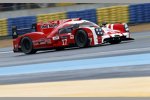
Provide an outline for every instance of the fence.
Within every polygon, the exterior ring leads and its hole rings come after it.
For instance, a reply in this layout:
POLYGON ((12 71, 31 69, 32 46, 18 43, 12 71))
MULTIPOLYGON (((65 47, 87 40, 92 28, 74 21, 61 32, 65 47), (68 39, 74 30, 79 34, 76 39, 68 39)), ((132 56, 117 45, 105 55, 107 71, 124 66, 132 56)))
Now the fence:
MULTIPOLYGON (((111 23, 119 22, 132 23, 149 23, 150 21, 150 3, 146 3, 144 4, 140 4, 116 6, 102 8, 92 9, 83 10, 79 11, 63 12, 54 13, 46 14, 42 14, 35 16, 29 16, 13 18, 4 19, 0 19, 0 36, 8 36, 12 34, 11 32, 11 28, 14 24, 15 25, 19 28, 24 28, 31 27, 32 23, 40 22, 43 21, 45 22, 50 20, 54 20, 70 18, 75 18, 79 17, 93 22, 99 24, 104 21, 111 23)), ((22 34, 21 32, 20 34, 22 34)))

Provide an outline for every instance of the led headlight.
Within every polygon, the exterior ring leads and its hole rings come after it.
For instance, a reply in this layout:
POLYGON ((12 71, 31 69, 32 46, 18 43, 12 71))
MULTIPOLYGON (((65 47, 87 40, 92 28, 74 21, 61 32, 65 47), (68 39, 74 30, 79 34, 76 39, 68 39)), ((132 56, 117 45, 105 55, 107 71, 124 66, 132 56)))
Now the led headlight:
POLYGON ((103 34, 103 32, 101 28, 95 28, 95 31, 97 35, 102 36, 103 34))

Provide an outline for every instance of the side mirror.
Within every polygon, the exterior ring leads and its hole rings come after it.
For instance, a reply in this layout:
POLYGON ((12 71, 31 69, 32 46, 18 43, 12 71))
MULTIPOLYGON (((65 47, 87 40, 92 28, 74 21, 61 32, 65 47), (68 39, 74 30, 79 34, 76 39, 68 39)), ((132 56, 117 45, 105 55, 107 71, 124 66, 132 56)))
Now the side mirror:
POLYGON ((12 26, 12 38, 14 39, 18 37, 17 28, 17 26, 12 26))
POLYGON ((103 25, 100 25, 100 27, 103 27, 103 25))
POLYGON ((102 25, 105 26, 109 23, 106 22, 102 22, 102 25))

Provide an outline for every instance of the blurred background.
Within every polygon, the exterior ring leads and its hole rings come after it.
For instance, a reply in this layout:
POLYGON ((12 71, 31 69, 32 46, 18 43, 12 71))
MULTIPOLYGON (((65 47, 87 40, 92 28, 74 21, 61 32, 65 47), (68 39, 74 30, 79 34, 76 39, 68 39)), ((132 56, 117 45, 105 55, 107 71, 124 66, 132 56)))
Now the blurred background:
MULTIPOLYGON (((22 10, 29 9, 45 8, 62 7, 75 5, 79 5, 82 6, 84 4, 89 4, 91 3, 0 3, 0 10, 1 12, 8 11, 22 10)), ((97 5, 102 6, 109 6, 114 5, 118 5, 121 3, 102 3, 97 5)), ((92 4, 94 6, 95 3, 92 4)), ((86 10, 88 8, 87 6, 86 10)))
MULTIPOLYGON (((41 96, 46 97, 50 96, 77 97, 81 96, 82 97, 91 96, 130 97, 139 96, 143 97, 150 96, 150 51, 150 3, 133 4, 123 3, 78 3, 0 3, 0 96, 16 97, 17 96, 23 97, 27 96, 32 97, 41 96), (77 49, 72 48, 69 50, 64 50, 56 52, 52 51, 39 52, 34 55, 25 55, 21 53, 13 53, 13 49, 12 30, 12 26, 16 25, 18 29, 25 28, 31 28, 33 23, 42 22, 46 22, 52 20, 68 19, 69 18, 80 18, 91 21, 100 25, 104 21, 110 23, 114 23, 119 22, 124 23, 128 23, 131 34, 131 37, 135 39, 135 41, 124 42, 120 44, 114 45, 108 45, 96 46, 92 48, 87 48, 77 49), (67 80, 69 82, 64 82, 67 80), (49 83, 42 83, 47 82, 49 83)), ((28 32, 24 30, 18 34, 23 34, 28 32)))
POLYGON ((64 6, 68 6, 76 4, 74 3, 57 3, 59 4, 53 3, 1 3, 0 6, 0 10, 1 12, 6 11, 22 10, 29 9, 44 8, 51 7, 64 6))
MULTIPOLYGON (((100 25, 103 22, 114 23, 118 22, 132 24, 137 24, 150 23, 150 3, 140 4, 117 3, 91 3, 93 4, 87 3, 0 3, 0 40, 2 36, 3 37, 8 37, 12 35, 12 32, 11 27, 15 25, 19 28, 30 28, 33 23, 50 21, 51 20, 55 20, 71 18, 80 18, 91 21, 100 25)), ((18 33, 21 34, 23 33, 18 33)))

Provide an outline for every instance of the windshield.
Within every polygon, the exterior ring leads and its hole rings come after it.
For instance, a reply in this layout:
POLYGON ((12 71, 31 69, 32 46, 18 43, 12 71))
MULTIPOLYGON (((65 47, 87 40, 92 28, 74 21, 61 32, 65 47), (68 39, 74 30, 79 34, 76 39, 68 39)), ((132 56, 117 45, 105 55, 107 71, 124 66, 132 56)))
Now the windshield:
POLYGON ((74 28, 72 27, 77 26, 75 24, 79 25, 79 27, 100 27, 98 25, 92 22, 88 21, 81 21, 83 22, 79 21, 75 21, 77 22, 72 22, 74 23, 70 22, 66 23, 63 25, 61 25, 61 28, 72 28, 70 27, 74 28))
POLYGON ((82 27, 100 27, 98 25, 92 22, 84 22, 79 24, 81 28, 82 27))

